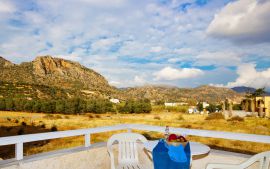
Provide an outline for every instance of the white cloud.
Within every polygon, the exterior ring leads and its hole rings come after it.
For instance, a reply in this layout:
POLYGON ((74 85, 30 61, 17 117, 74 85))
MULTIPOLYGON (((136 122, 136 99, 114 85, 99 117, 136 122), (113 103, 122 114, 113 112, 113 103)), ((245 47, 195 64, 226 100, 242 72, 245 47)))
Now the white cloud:
POLYGON ((198 66, 205 66, 209 65, 222 66, 233 66, 238 65, 241 63, 241 59, 239 55, 240 54, 238 54, 231 52, 202 52, 197 56, 194 64, 198 66))
POLYGON ((228 4, 217 14, 216 14, 214 18, 210 24, 207 29, 207 33, 215 37, 221 37, 230 39, 234 41, 240 41, 246 43, 266 42, 270 42, 270 1, 266 0, 261 1, 257 0, 238 0, 240 1, 235 1, 228 4))
POLYGON ((109 81, 109 84, 113 86, 120 86, 121 84, 121 82, 115 81, 109 81))
POLYGON ((160 46, 154 46, 156 47, 151 47, 150 52, 152 52, 156 53, 161 52, 163 48, 160 46))
POLYGON ((239 66, 237 70, 238 77, 234 82, 230 82, 226 85, 229 87, 242 86, 247 86, 257 88, 265 87, 268 88, 270 87, 270 68, 267 69, 262 71, 257 71, 255 67, 257 66, 254 64, 244 64, 240 66, 239 66))
POLYGON ((91 47, 93 51, 104 50, 102 51, 106 50, 110 50, 109 49, 112 45, 118 41, 118 39, 114 38, 107 38, 105 39, 101 39, 94 42, 91 46, 91 47))
POLYGON ((77 61, 75 62, 81 61, 82 58, 76 55, 69 54, 71 55, 54 55, 53 57, 61 58, 66 60, 77 61))
POLYGON ((16 11, 15 10, 15 6, 14 5, 9 2, 11 1, 5 0, 1 0, 0 3, 0 13, 3 12, 7 12, 8 13, 16 11))
POLYGON ((176 69, 168 66, 159 71, 155 73, 154 74, 156 78, 156 80, 172 80, 183 79, 196 77, 204 74, 202 70, 194 68, 190 68, 176 69))
MULTIPOLYGON (((183 1, 173 0, 164 4, 154 0, 137 1, 127 0, 117 0, 113 1, 101 0, 38 0, 34 1, 8 0, 0 0, 0 4, 4 2, 11 4, 6 6, 0 5, 3 11, 9 11, 0 14, 0 55, 16 63, 33 60, 36 55, 50 55, 78 61, 82 64, 99 72, 118 87, 133 86, 143 82, 148 83, 163 83, 182 86, 193 86, 213 82, 226 84, 236 78, 227 72, 220 70, 219 75, 215 75, 216 69, 210 72, 204 71, 207 76, 200 76, 179 81, 155 81, 152 74, 169 66, 173 68, 189 66, 214 64, 218 67, 224 67, 224 65, 239 64, 238 53, 246 55, 246 61, 260 62, 259 58, 263 58, 267 65, 270 51, 269 45, 263 44, 241 47, 230 43, 205 36, 205 32, 215 13, 224 5, 224 1, 210 1, 202 7, 196 6, 193 0, 189 1, 193 3, 186 12, 176 10, 180 5, 188 0, 183 1), (231 78, 218 79, 223 72, 231 78), (226 55, 221 53, 237 53, 226 55)), ((182 73, 186 69, 175 69, 182 73)), ((164 75, 163 79, 169 79, 164 75)), ((174 76, 180 78, 178 74, 174 76)))
POLYGON ((144 78, 140 76, 136 75, 134 78, 134 81, 136 85, 144 85, 146 82, 144 78))

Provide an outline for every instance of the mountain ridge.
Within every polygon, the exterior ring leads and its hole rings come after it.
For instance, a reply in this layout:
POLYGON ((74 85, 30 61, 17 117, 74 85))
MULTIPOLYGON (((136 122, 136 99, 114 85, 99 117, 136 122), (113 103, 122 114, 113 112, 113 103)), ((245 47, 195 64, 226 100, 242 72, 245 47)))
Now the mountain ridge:
MULTIPOLYGON (((32 93, 35 98, 37 98, 41 95, 40 92, 44 86, 48 90, 57 91, 50 94, 57 93, 64 97, 73 97, 77 96, 86 97, 102 97, 108 98, 112 97, 125 100, 130 99, 144 99, 146 98, 151 100, 184 101, 191 100, 217 102, 229 98, 235 100, 243 96, 227 88, 219 88, 206 85, 199 86, 195 88, 180 88, 175 86, 153 85, 149 85, 137 87, 130 87, 123 89, 118 89, 110 85, 109 84, 105 77, 104 77, 94 70, 81 65, 80 63, 50 56, 39 56, 30 62, 24 62, 20 64, 14 64, 0 56, 0 67, 2 71, 0 73, 0 81, 5 82, 5 85, 11 87, 15 91, 19 88, 23 88, 20 93, 32 93), (17 84, 24 84, 22 86, 15 85, 17 84), (32 85, 32 90, 28 89, 32 85), (27 89, 23 86, 28 86, 27 89)), ((45 98, 52 98, 47 90, 45 92, 45 98)), ((2 88, 2 91, 7 90, 7 88, 2 88)))

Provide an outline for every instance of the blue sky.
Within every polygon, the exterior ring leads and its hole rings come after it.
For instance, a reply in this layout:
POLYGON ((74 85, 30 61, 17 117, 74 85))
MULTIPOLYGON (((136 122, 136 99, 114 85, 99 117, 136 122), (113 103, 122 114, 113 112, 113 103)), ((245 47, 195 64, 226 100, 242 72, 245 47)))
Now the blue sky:
POLYGON ((270 1, 264 0, 247 0, 243 1, 217 0, 118 0, 111 1, 103 0, 24 0, 0 0, 0 55, 15 63, 33 60, 36 56, 49 55, 79 62, 85 66, 93 69, 105 76, 109 83, 118 87, 137 86, 149 84, 164 84, 182 87, 194 87, 206 84, 227 87, 239 86, 264 87, 270 88, 270 22, 266 19, 270 17, 270 1))

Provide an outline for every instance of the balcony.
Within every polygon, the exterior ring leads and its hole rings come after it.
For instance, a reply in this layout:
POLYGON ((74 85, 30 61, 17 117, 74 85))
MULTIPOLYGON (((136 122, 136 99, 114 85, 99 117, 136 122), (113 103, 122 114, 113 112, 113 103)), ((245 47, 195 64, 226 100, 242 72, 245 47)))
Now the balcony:
MULTIPOLYGON (((106 143, 100 143, 90 144, 91 138, 91 134, 121 130, 126 130, 130 132, 137 131, 145 131, 164 132, 165 127, 136 124, 122 124, 122 125, 102 127, 86 129, 63 131, 45 133, 24 135, 18 136, 4 137, 0 138, 0 145, 8 145, 15 144, 15 158, 13 159, 4 160, 0 161, 0 168, 7 169, 74 169, 110 169, 110 159, 107 152, 106 143), (79 136, 84 134, 85 142, 84 146, 37 154, 29 156, 23 156, 23 143, 44 140, 74 136, 79 136)), ((270 136, 238 133, 191 129, 175 128, 170 128, 170 132, 178 134, 183 134, 195 136, 218 138, 265 143, 270 143, 270 136)), ((203 169, 209 163, 218 162, 223 163, 238 164, 250 157, 250 155, 212 149, 207 156, 192 160, 192 169, 203 169)), ((144 163, 148 163, 151 167, 152 162, 142 150, 141 153, 141 159, 144 163)), ((258 168, 258 164, 256 163, 249 168, 258 168)))

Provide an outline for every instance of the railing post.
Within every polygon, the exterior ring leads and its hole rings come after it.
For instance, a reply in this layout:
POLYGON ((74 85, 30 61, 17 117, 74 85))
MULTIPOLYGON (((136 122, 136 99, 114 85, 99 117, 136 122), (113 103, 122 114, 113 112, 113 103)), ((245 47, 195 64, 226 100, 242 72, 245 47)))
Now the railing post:
POLYGON ((85 147, 89 147, 91 144, 90 140, 91 142, 91 138, 90 133, 86 133, 88 134, 85 134, 85 147))
POLYGON ((15 156, 16 160, 22 160, 23 158, 23 143, 21 142, 17 143, 15 145, 15 156))

